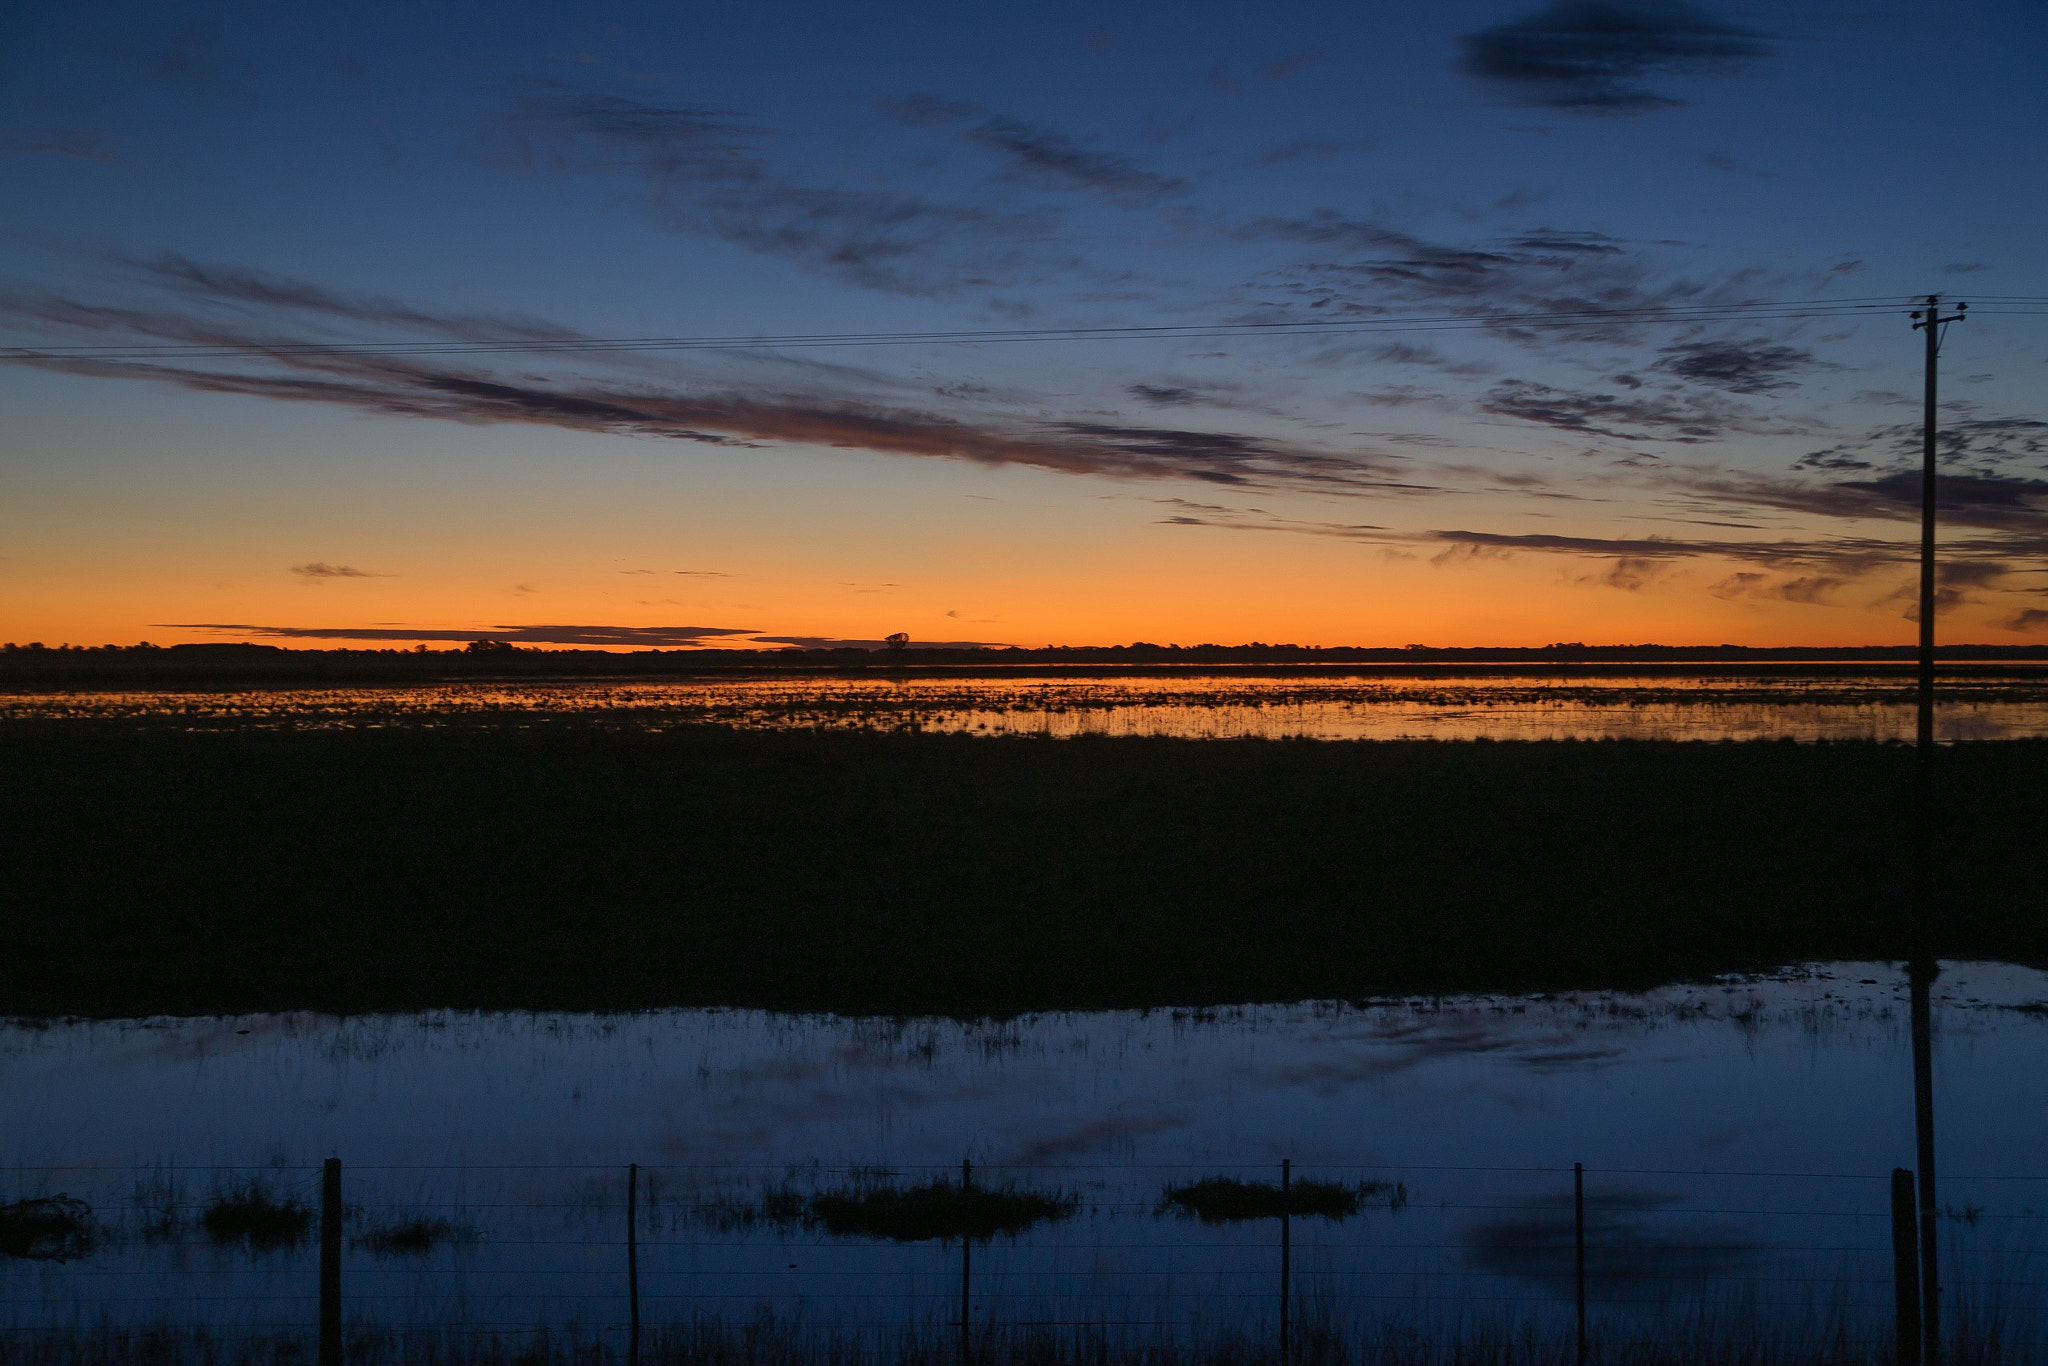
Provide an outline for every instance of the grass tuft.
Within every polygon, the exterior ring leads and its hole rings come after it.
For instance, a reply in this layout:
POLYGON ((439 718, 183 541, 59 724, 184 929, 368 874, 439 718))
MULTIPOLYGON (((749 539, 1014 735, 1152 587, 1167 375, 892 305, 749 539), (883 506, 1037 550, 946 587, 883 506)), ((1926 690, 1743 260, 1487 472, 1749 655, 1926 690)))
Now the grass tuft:
POLYGON ((270 1252, 295 1247, 306 1239, 314 1217, 310 1209, 293 1199, 277 1197, 254 1180, 244 1188, 218 1196, 205 1208, 200 1221, 209 1239, 217 1246, 245 1245, 253 1252, 270 1252))
POLYGON ((1063 1219, 1078 1207, 1077 1197, 1009 1188, 985 1188, 935 1181, 922 1186, 844 1191, 816 1196, 809 1202, 809 1221, 838 1236, 878 1238, 901 1242, 947 1239, 985 1241, 999 1234, 1015 1236, 1038 1223, 1063 1219))
POLYGON ((402 1220, 370 1231, 355 1238, 352 1243, 379 1258, 426 1256, 439 1246, 475 1241, 475 1232, 442 1218, 421 1216, 402 1220))
POLYGON ((63 1195, 20 1200, 0 1206, 0 1256, 29 1260, 62 1262, 87 1257, 99 1241, 99 1230, 88 1204, 73 1197, 63 1195))
POLYGON ((1406 1203, 1405 1184, 1369 1180, 1353 1184, 1306 1179, 1295 1181, 1284 1191, 1276 1183, 1244 1181, 1226 1177, 1209 1177, 1187 1185, 1169 1188, 1161 1199, 1160 1212, 1172 1210, 1210 1225, 1289 1216, 1316 1216, 1337 1219, 1349 1218, 1372 1204, 1397 1209, 1406 1203))

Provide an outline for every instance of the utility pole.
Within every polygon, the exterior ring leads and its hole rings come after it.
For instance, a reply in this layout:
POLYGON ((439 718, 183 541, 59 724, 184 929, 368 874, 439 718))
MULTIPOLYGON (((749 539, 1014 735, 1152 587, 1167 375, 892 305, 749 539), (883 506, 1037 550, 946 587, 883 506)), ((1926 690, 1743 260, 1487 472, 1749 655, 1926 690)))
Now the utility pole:
POLYGON ((1946 325, 1965 319, 1967 304, 1958 303, 1953 314, 1942 316, 1939 296, 1929 295, 1926 308, 1912 313, 1913 328, 1925 332, 1925 349, 1918 681, 1915 784, 1915 851, 1912 894, 1911 957, 1909 961, 1919 1213, 1921 1320, 1924 1366, 1940 1366, 1937 1191, 1935 1166, 1931 1039, 1931 985, 1939 970, 1933 941, 1935 733, 1934 729, 1938 392, 1937 373, 1940 344, 1946 325))

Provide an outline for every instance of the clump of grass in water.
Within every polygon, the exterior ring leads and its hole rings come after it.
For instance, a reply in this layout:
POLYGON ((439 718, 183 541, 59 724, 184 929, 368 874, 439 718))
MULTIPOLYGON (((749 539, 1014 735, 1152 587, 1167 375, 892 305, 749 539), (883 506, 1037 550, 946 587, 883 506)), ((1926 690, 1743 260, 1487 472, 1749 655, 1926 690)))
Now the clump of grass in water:
POLYGON ((425 1216, 407 1219, 373 1230, 354 1239, 353 1243, 377 1257, 424 1257, 440 1245, 475 1241, 475 1232, 445 1219, 425 1216))
POLYGON ((32 1260, 62 1262, 87 1257, 99 1241, 99 1229, 87 1202, 65 1195, 41 1197, 0 1204, 0 1256, 32 1260))
POLYGON ((147 1181, 137 1178, 132 1201, 135 1210, 137 1230, 146 1246, 175 1241, 183 1228, 184 1188, 176 1173, 159 1167, 153 1170, 147 1181))
POLYGON ((743 1201, 723 1197, 698 1204, 692 1212, 697 1221, 720 1232, 731 1233, 760 1227, 791 1228, 805 1224, 809 1215, 809 1200, 801 1193, 786 1183, 780 1185, 765 1187, 759 1201, 743 1201))
POLYGON ((1227 1177, 1211 1177, 1186 1185, 1167 1189, 1158 1212, 1173 1211, 1211 1225, 1290 1215, 1346 1219, 1375 1204, 1392 1210, 1404 1206, 1408 1197, 1404 1183, 1365 1181, 1354 1184, 1307 1179, 1291 1182, 1287 1190, 1268 1182, 1249 1182, 1227 1177))
POLYGON ((907 1242, 941 1239, 988 1240, 999 1234, 1016 1235, 1038 1223, 1065 1218, 1079 1206, 1078 1197, 1010 1188, 984 1188, 935 1180, 922 1186, 841 1191, 816 1196, 808 1203, 808 1221, 835 1235, 879 1238, 907 1242))
POLYGON ((200 1221, 210 1240, 218 1247, 242 1243, 255 1252, 268 1252, 293 1247, 304 1241, 311 1227, 313 1211, 293 1199, 277 1197, 259 1183, 253 1181, 243 1189, 218 1196, 205 1208, 200 1221))

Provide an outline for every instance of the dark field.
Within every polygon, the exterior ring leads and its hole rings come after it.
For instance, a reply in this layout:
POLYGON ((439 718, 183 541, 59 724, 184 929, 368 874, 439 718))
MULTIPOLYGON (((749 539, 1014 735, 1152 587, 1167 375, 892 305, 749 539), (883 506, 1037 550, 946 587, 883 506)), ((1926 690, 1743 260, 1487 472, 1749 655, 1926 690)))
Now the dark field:
MULTIPOLYGON (((1818 959, 1901 957, 1911 750, 1873 745, 1029 740, 905 734, 607 730, 595 725, 277 732, 23 721, 0 728, 0 824, 6 843, 5 914, 0 916, 0 1014, 120 1016, 304 1008, 355 1011, 433 1006, 604 1009, 713 1004, 863 1012, 988 1014, 1047 1008, 1183 1005, 1437 991, 1620 987, 1818 959)), ((1944 751, 1940 953, 2048 963, 2048 845, 2038 833, 2048 743, 2017 742, 1944 751)))

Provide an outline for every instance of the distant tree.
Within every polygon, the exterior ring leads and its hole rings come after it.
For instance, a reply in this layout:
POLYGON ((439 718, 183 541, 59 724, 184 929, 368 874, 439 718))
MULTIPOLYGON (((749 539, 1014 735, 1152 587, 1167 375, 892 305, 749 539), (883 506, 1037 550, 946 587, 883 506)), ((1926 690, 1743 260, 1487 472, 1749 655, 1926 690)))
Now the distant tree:
POLYGON ((885 643, 890 651, 902 651, 907 649, 910 639, 908 633, 899 631, 885 637, 885 643))

